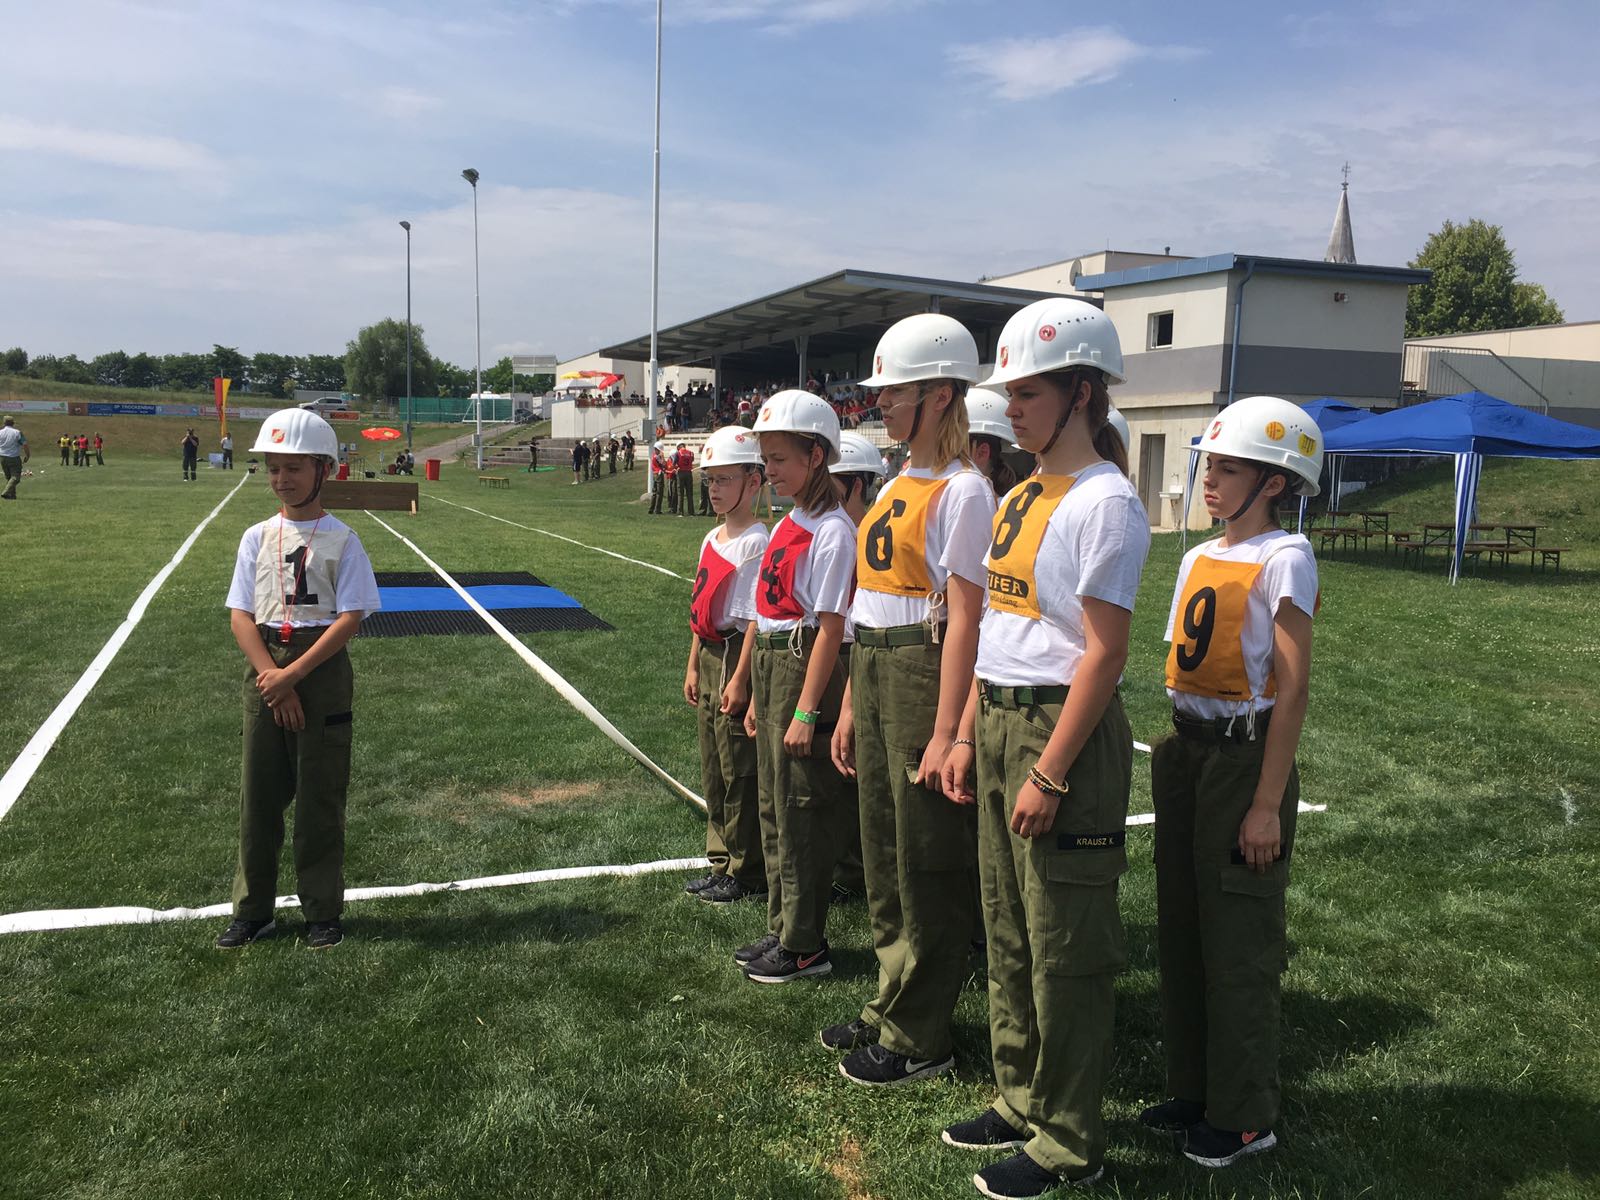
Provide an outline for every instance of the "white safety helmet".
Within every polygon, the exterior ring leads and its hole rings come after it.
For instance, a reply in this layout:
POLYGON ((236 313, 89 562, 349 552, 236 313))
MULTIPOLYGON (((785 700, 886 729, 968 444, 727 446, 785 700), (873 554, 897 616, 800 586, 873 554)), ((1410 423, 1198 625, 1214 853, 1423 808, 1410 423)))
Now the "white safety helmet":
POLYGON ((981 384, 994 389, 1018 379, 1075 366, 1095 367, 1105 374, 1109 383, 1125 382, 1120 341, 1112 320, 1098 308, 1084 301, 1063 297, 1054 297, 1034 302, 1014 313, 1004 326, 997 349, 995 369, 981 384))
POLYGON ((971 333, 956 319, 937 313, 921 313, 899 320, 884 333, 876 348, 872 375, 860 381, 860 386, 874 389, 905 383, 949 378, 974 383, 981 374, 977 346, 971 333))
POLYGON ((1125 452, 1131 452, 1131 435, 1128 421, 1115 406, 1111 404, 1108 408, 1107 419, 1108 423, 1120 439, 1125 452))
POLYGON ((1246 460, 1286 471, 1296 481, 1289 491, 1300 496, 1318 496, 1323 456, 1323 438, 1318 425, 1303 409, 1279 397, 1250 395, 1223 409, 1209 426, 1196 449, 1201 454, 1216 454, 1246 460))
POLYGON ((339 454, 339 441, 331 425, 322 417, 314 412, 299 408, 289 408, 273 413, 262 424, 249 453, 303 454, 321 457, 333 462, 337 461, 339 454))
POLYGON ((762 462, 757 436, 740 426, 725 426, 714 431, 702 446, 700 456, 700 467, 705 468, 748 464, 760 466, 762 462))
POLYGON ((982 387, 974 387, 969 390, 966 397, 969 429, 969 434, 975 436, 984 435, 998 438, 1009 447, 1015 447, 1015 436, 1011 423, 1006 413, 1009 403, 1008 398, 1000 392, 982 387))
POLYGON ((822 441, 826 450, 826 463, 831 466, 840 456, 840 431, 837 414, 829 403, 818 396, 800 389, 789 389, 775 393, 764 402, 754 425, 755 433, 787 432, 815 437, 822 441))
POLYGON ((859 433, 845 432, 841 434, 840 459, 830 467, 830 473, 837 474, 869 473, 881 478, 887 476, 881 454, 869 439, 859 433))

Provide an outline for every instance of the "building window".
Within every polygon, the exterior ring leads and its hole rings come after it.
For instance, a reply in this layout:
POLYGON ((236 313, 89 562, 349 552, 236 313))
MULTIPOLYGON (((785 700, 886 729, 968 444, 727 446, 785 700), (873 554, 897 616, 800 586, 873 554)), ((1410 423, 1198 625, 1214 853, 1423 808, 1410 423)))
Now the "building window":
POLYGON ((1149 316, 1148 329, 1147 349, 1170 347, 1173 343, 1173 311, 1154 313, 1149 316))

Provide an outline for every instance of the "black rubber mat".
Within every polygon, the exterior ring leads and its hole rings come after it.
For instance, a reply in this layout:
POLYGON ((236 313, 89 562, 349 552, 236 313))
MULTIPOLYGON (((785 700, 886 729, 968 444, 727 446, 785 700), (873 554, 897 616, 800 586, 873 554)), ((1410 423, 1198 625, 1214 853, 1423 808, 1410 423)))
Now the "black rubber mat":
MULTIPOLYGON (((475 612, 379 612, 365 618, 359 631, 363 637, 391 637, 429 635, 484 635, 493 632, 475 612)), ((527 608, 494 611, 493 616, 515 634, 591 630, 613 630, 613 626, 584 609, 565 608, 557 609, 527 608)), ((528 577, 524 575, 515 582, 525 582, 528 577)), ((457 577, 466 585, 465 577, 457 577)))

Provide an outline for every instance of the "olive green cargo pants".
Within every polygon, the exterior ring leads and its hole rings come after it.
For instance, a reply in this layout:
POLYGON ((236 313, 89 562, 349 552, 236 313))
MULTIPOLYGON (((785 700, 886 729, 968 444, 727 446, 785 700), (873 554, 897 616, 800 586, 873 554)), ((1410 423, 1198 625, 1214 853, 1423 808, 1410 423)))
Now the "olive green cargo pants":
POLYGON ((1285 895, 1299 799, 1298 771, 1293 769, 1279 809, 1282 857, 1263 875, 1242 864, 1236 840, 1260 777, 1265 737, 1242 743, 1204 741, 1172 735, 1154 745, 1152 768, 1158 920, 1158 945, 1169 1095, 1205 1103, 1207 1121, 1219 1129, 1235 1131, 1270 1129, 1281 1113, 1278 1062, 1281 974, 1286 966, 1285 895))
POLYGON ((937 711, 941 646, 930 644, 883 647, 856 645, 851 655, 851 685, 862 849, 873 944, 879 965, 878 993, 862 1010, 862 1018, 877 1028, 884 1048, 919 1059, 941 1060, 952 1051, 951 1019, 961 988, 971 972, 969 959, 977 905, 977 835, 975 806, 956 805, 939 792, 912 782, 933 729, 937 711))
POLYGON ((816 631, 804 631, 801 658, 787 648, 788 633, 758 637, 752 672, 758 723, 757 739, 761 828, 769 897, 769 929, 787 950, 800 954, 814 953, 823 945, 834 867, 851 825, 858 821, 855 785, 832 765, 830 743, 841 705, 845 675, 842 662, 836 664, 823 698, 808 757, 792 757, 784 751, 783 739, 799 701, 816 631))
POLYGON ((731 875, 746 889, 759 892, 767 886, 761 838, 755 741, 744 733, 744 711, 726 715, 720 711, 722 691, 729 673, 737 666, 745 635, 741 629, 720 645, 701 642, 698 653, 699 691, 698 722, 703 794, 707 807, 707 857, 714 873, 731 875))
POLYGON ((991 1046, 999 1097, 994 1108, 1011 1124, 1030 1133, 1024 1150, 1038 1164, 1063 1176, 1078 1177, 1101 1166, 1106 1144, 1100 1107, 1112 1055, 1115 975, 1127 962, 1117 897, 1118 880, 1126 869, 1125 827, 1131 776, 1132 736, 1119 695, 1115 695, 1066 776, 1069 796, 1061 802, 1049 834, 1028 839, 1012 834, 1009 824, 1018 791, 1060 717, 1061 705, 982 699, 976 735, 980 873, 988 943, 991 1046))
MULTIPOLYGON (((342 914, 346 806, 352 741, 353 672, 348 652, 342 649, 311 672, 296 689, 305 715, 305 729, 294 733, 279 727, 255 687, 256 670, 248 666, 243 687, 243 738, 239 853, 233 889, 234 917, 246 920, 268 920, 273 914, 286 808, 295 805, 293 851, 297 893, 307 922, 335 920, 342 914)), ((280 668, 300 657, 315 639, 306 631, 295 632, 292 646, 269 644, 269 652, 280 668)))

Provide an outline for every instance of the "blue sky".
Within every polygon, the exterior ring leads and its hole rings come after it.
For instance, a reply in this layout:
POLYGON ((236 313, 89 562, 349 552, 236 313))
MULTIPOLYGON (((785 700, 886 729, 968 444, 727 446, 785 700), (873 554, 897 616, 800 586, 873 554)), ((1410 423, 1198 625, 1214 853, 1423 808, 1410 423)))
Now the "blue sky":
MULTIPOLYGON (((1585 2, 1494 6, 1421 0, 1317 6, 954 0, 666 0, 661 323, 668 324, 846 266, 967 279, 1105 248, 1322 256, 1347 159, 1357 252, 1363 262, 1403 264, 1446 217, 1502 223, 1526 278, 1544 283, 1572 319, 1600 319, 1600 74, 1600 6, 1585 2)), ((218 342, 250 351, 337 352, 362 324, 404 313, 404 218, 413 222, 413 312, 435 353, 467 365, 473 359, 471 194, 460 169, 479 169, 484 361, 512 352, 580 353, 647 330, 654 0, 523 0, 517 3, 63 2, 10 7, 0 64, 0 343, 42 353, 199 350, 218 342)))

